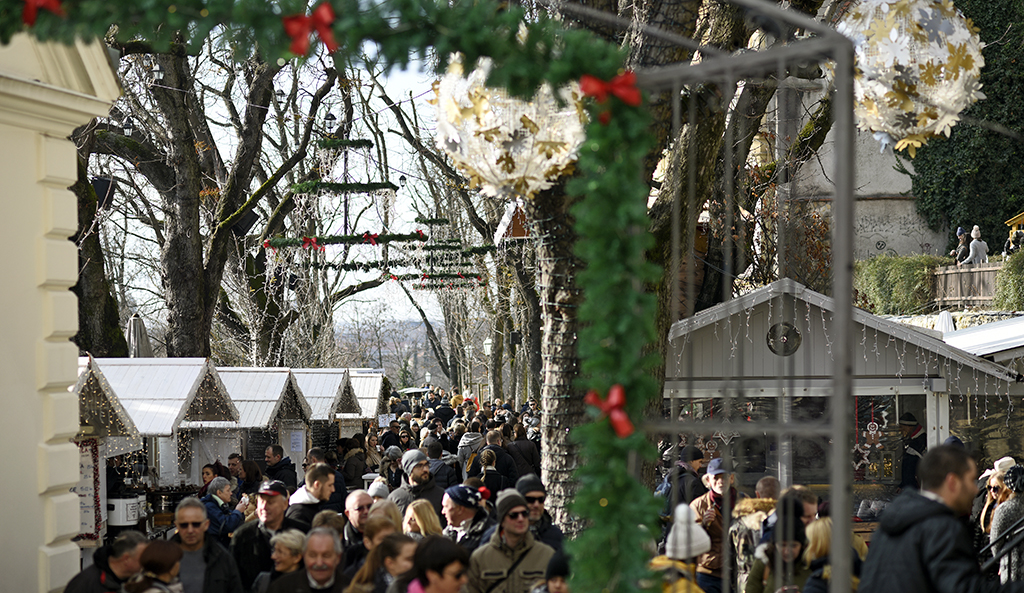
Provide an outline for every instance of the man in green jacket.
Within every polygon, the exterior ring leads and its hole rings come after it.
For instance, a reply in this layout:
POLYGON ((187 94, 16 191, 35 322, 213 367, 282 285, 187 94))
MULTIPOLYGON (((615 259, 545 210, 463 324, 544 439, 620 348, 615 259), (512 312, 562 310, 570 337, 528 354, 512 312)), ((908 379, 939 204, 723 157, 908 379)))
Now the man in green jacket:
POLYGON ((530 532, 529 511, 525 498, 516 489, 506 489, 499 494, 496 505, 496 514, 499 526, 488 543, 475 550, 471 556, 467 589, 469 593, 528 593, 536 581, 543 578, 548 564, 555 551, 550 546, 535 540, 530 532))

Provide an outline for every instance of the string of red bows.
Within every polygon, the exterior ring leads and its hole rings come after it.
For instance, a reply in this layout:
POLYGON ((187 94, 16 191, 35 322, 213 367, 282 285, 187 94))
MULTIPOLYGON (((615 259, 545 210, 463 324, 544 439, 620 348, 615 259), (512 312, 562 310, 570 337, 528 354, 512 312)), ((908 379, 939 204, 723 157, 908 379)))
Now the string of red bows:
POLYGON ((61 0, 25 0, 25 5, 23 9, 23 22, 29 26, 33 26, 37 18, 38 10, 42 8, 64 18, 66 14, 61 6, 61 0))
POLYGON ((302 248, 307 249, 311 247, 316 250, 325 251, 325 245, 319 244, 316 237, 310 237, 304 236, 302 239, 302 248))

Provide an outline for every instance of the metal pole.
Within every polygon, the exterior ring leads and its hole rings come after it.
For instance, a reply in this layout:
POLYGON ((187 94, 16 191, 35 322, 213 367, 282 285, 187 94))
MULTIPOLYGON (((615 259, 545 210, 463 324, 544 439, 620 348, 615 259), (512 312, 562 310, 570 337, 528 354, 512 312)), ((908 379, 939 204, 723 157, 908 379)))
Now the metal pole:
POLYGON ((852 43, 848 40, 836 43, 835 59, 836 65, 834 108, 836 191, 832 212, 833 247, 833 284, 835 304, 834 322, 835 340, 833 347, 834 363, 833 424, 835 431, 832 443, 831 478, 831 506, 834 519, 831 546, 832 579, 830 585, 830 593, 849 592, 852 572, 852 559, 850 554, 852 502, 851 479, 851 436, 852 374, 853 304, 852 299, 854 198, 854 153, 853 88, 854 54, 852 43))

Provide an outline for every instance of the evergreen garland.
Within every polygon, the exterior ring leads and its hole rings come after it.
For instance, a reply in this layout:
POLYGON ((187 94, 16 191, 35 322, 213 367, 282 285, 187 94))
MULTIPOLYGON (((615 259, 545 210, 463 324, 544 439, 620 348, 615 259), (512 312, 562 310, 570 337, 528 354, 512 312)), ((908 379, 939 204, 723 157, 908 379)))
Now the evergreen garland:
POLYGON ((397 191, 398 187, 388 182, 348 183, 341 183, 321 181, 309 181, 292 185, 291 189, 294 193, 303 194, 318 192, 347 193, 369 192, 387 189, 391 189, 397 191))
POLYGON ((301 246, 306 247, 312 246, 316 248, 333 244, 345 244, 349 245, 360 244, 367 244, 371 245, 398 242, 426 242, 428 238, 423 232, 404 234, 372 234, 367 232, 362 234, 344 235, 308 236, 299 238, 277 237, 265 240, 264 247, 277 248, 301 246))
POLYGON ((373 142, 368 139, 349 139, 328 137, 317 142, 317 145, 321 148, 329 149, 344 148, 373 148, 373 142))
POLYGON ((418 223, 428 225, 442 225, 450 223, 449 219, 445 218, 428 218, 421 216, 417 216, 414 220, 418 223))
MULTIPOLYGON (((579 351, 583 386, 604 396, 614 384, 622 385, 626 398, 624 409, 632 419, 639 419, 646 406, 660 397, 650 373, 654 355, 645 355, 654 341, 655 299, 644 287, 656 277, 656 270, 643 257, 653 239, 645 232, 647 188, 641 177, 642 161, 650 146, 647 115, 640 109, 627 105, 617 95, 588 106, 592 119, 577 167, 581 174, 569 183, 569 192, 582 198, 575 209, 576 253, 588 268, 577 278, 586 298, 580 309, 579 351)), ((506 88, 513 96, 529 99, 543 81, 557 88, 587 75, 606 82, 620 75, 626 51, 582 29, 563 29, 561 24, 544 16, 532 18, 523 41, 517 33, 525 15, 520 7, 494 2, 435 2, 424 0, 395 0, 366 6, 356 0, 325 0, 315 7, 314 14, 334 13, 333 23, 309 26, 310 37, 321 38, 347 56, 358 56, 365 42, 376 43, 376 53, 385 69, 406 66, 414 55, 444 71, 451 53, 462 52, 467 69, 484 55, 495 61, 486 85, 506 88)), ((31 27, 21 17, 26 0, 0 0, 0 42, 6 43, 14 33, 27 29, 39 39, 72 43, 78 38, 110 37, 120 43, 143 41, 156 51, 169 51, 177 35, 182 35, 187 50, 196 52, 215 27, 223 27, 237 62, 247 60, 258 45, 262 56, 283 65, 294 40, 283 30, 286 17, 306 20, 304 0, 280 0, 271 11, 264 0, 180 0, 172 5, 102 0, 66 0, 61 15, 42 9, 31 27)), ((580 490, 571 509, 591 526, 565 547, 574 559, 572 589, 586 593, 636 591, 647 574, 647 542, 656 531, 657 505, 652 494, 631 476, 626 462, 633 451, 651 459, 655 451, 640 432, 619 439, 608 420, 591 407, 595 422, 572 430, 581 445, 580 490)), ((312 244, 366 242, 362 235, 327 237, 312 244)), ((268 239, 267 246, 301 245, 302 239, 268 239)), ((473 282, 451 282, 443 288, 475 287, 473 282)), ((375 241, 425 239, 379 235, 375 241)), ((346 188, 339 191, 368 191, 363 184, 346 188)), ((306 190, 329 190, 324 184, 306 190)))

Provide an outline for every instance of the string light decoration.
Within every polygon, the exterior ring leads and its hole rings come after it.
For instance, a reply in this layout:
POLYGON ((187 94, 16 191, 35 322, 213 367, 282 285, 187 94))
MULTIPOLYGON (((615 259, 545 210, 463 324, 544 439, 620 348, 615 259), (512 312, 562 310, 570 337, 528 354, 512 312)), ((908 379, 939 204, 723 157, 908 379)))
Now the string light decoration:
POLYGON ((855 111, 860 129, 872 131, 883 148, 893 143, 896 150, 906 149, 911 156, 932 137, 942 134, 948 137, 963 110, 984 96, 980 89, 980 71, 984 64, 979 29, 956 9, 950 0, 864 0, 841 21, 836 29, 854 42, 856 56, 855 91, 855 111))
POLYGON ((437 116, 437 145, 452 158, 469 179, 471 188, 479 187, 484 195, 502 198, 517 196, 530 198, 538 192, 551 187, 557 178, 573 171, 578 149, 585 139, 584 125, 587 121, 576 82, 561 87, 556 94, 548 83, 543 84, 530 101, 514 98, 502 89, 484 86, 491 68, 490 59, 481 59, 474 70, 465 76, 461 56, 454 56, 446 75, 435 84, 437 116))

